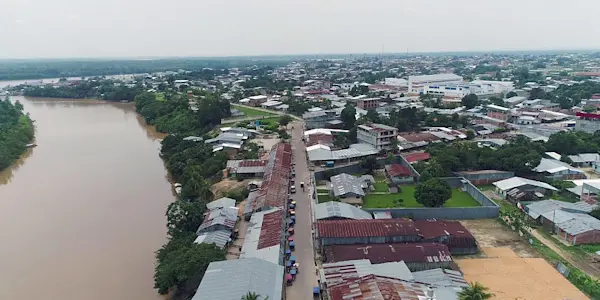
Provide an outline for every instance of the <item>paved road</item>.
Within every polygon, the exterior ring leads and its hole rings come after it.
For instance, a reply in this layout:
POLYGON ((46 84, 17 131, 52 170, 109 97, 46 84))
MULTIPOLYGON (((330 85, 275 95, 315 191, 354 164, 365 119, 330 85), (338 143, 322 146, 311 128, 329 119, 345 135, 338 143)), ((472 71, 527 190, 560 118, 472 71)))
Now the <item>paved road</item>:
POLYGON ((288 286, 286 290, 286 300, 302 300, 313 299, 312 291, 317 282, 312 235, 312 201, 310 198, 310 173, 307 165, 305 147, 301 139, 303 134, 302 123, 296 120, 293 124, 292 135, 292 143, 293 155, 295 164, 297 193, 292 195, 296 203, 296 212, 295 239, 296 249, 293 253, 296 257, 299 267, 299 272, 292 286, 288 286), (304 192, 300 187, 300 182, 304 182, 306 187, 304 192))

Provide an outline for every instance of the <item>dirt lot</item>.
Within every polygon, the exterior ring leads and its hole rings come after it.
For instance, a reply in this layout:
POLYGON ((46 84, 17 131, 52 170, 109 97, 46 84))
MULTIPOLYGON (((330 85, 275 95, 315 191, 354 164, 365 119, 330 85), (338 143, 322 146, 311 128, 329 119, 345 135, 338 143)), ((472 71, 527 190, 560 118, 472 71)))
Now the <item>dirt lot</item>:
POLYGON ((247 187, 248 183, 252 181, 253 180, 247 179, 249 180, 240 181, 228 179, 225 179, 215 184, 211 187, 211 190, 215 196, 214 200, 215 199, 222 197, 222 193, 225 191, 235 190, 238 189, 242 189, 245 187, 247 187))
POLYGON ((562 299, 583 300, 588 298, 542 258, 521 258, 508 247, 499 248, 481 248, 488 258, 460 259, 455 260, 463 272, 467 281, 477 281, 489 288, 494 295, 493 299, 510 300, 518 299, 537 300, 547 300, 562 299))
POLYGON ((511 231, 494 219, 481 219, 479 220, 466 220, 460 221, 471 233, 476 238, 480 248, 508 247, 514 251, 519 257, 529 258, 530 257, 539 257, 538 253, 520 237, 515 232, 511 231))

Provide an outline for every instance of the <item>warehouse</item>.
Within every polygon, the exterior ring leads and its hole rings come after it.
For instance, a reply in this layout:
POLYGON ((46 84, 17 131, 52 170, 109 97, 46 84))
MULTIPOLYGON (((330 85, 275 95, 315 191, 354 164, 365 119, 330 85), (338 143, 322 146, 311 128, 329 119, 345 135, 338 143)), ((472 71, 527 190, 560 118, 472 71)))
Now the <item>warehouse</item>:
POLYGON ((320 276, 321 282, 327 286, 331 286, 337 284, 364 276, 369 275, 375 275, 404 280, 412 281, 414 278, 411 272, 404 262, 391 262, 379 264, 373 264, 365 259, 363 260, 359 260, 343 261, 335 263, 329 263, 323 264, 320 270, 320 276))
POLYGON ((328 201, 330 202, 320 203, 314 206, 314 212, 317 220, 335 220, 352 219, 356 220, 363 219, 373 219, 371 214, 363 210, 352 205, 346 203, 333 201, 328 201))
POLYGON ((459 221, 437 220, 418 220, 414 221, 416 227, 424 242, 433 242, 445 244, 453 255, 474 254, 478 252, 478 248, 476 240, 466 228, 459 221))
POLYGON ((403 261, 412 272, 440 268, 448 269, 453 268, 453 261, 447 246, 439 243, 396 243, 394 244, 375 244, 353 245, 338 245, 326 246, 323 250, 323 261, 327 263, 331 263, 351 260, 366 259, 375 264, 399 261, 403 261))
POLYGON ((365 244, 376 243, 387 243, 416 242, 421 240, 419 233, 414 224, 410 219, 381 219, 377 220, 323 220, 317 221, 317 236, 322 246, 335 245, 365 244))
POLYGON ((285 215, 281 209, 276 208, 268 211, 254 213, 249 221, 240 256, 239 258, 259 258, 277 264, 283 264, 284 245, 285 241, 284 226, 284 219, 285 215))

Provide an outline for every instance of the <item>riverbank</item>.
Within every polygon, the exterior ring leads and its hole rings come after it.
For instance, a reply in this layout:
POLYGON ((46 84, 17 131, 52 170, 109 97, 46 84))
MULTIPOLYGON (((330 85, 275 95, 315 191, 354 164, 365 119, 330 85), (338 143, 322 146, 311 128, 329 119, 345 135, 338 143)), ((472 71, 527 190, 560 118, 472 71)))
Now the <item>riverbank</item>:
POLYGON ((17 101, 13 104, 8 100, 0 100, 0 172, 8 168, 26 152, 28 144, 32 142, 34 138, 35 130, 32 120, 24 113, 22 104, 17 101))

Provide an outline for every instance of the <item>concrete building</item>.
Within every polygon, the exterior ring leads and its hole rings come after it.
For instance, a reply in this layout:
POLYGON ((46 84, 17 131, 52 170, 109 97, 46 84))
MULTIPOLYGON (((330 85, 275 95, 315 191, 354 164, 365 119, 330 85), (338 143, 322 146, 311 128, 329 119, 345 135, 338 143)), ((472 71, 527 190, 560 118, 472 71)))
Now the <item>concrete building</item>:
POLYGON ((392 183, 397 184, 410 184, 416 182, 417 176, 407 167, 400 164, 391 164, 384 167, 386 175, 392 183))
POLYGON ((433 75, 428 75, 408 76, 408 90, 409 94, 415 95, 424 94, 425 92, 424 88, 427 86, 437 84, 437 85, 450 84, 459 84, 463 82, 463 77, 453 74, 437 74, 433 75))
POLYGON ((305 121, 307 129, 324 128, 328 127, 330 121, 334 121, 339 119, 341 112, 344 108, 337 108, 339 109, 324 110, 311 112, 307 112, 302 115, 302 119, 305 121))
POLYGON ((397 129, 393 127, 382 124, 372 123, 367 124, 359 125, 357 129, 357 138, 360 143, 368 144, 373 146, 376 150, 389 149, 392 147, 392 140, 397 138, 397 129))
POLYGON ((476 84, 469 83, 465 84, 431 84, 423 86, 423 94, 428 94, 432 95, 446 99, 454 99, 459 100, 468 95, 473 94, 477 95, 480 99, 484 99, 497 94, 492 86, 485 84, 476 84))

